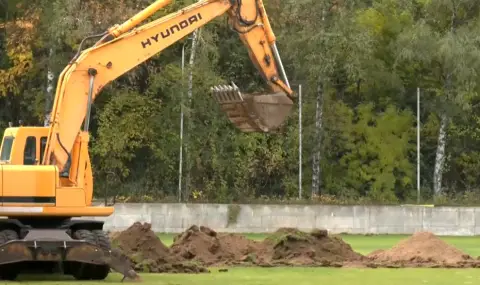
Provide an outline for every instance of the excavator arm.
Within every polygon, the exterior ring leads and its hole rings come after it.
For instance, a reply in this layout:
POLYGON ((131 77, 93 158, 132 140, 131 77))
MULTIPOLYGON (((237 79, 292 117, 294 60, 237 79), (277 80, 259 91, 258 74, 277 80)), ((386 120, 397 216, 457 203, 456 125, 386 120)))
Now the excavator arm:
POLYGON ((275 45, 275 38, 261 0, 203 0, 164 17, 135 28, 135 26, 171 1, 159 0, 121 25, 114 26, 105 33, 100 35, 101 39, 92 47, 78 53, 60 75, 50 121, 50 128, 44 158, 42 164, 54 164, 61 170, 65 167, 76 138, 84 121, 84 131, 88 131, 91 105, 100 91, 109 83, 214 19, 226 13, 229 18, 229 22, 247 48, 251 59, 267 83, 273 94, 267 95, 254 95, 242 94, 234 84, 213 87, 212 92, 223 110, 234 124, 244 132, 258 131, 267 132, 278 128, 285 119, 292 106, 293 92, 290 88, 275 45))

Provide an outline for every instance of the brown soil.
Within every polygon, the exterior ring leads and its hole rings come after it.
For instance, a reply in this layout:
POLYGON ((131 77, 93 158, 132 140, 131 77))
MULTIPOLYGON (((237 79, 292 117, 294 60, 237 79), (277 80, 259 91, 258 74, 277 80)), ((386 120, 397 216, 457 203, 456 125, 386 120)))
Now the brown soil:
POLYGON ((376 250, 367 256, 379 266, 416 267, 477 267, 477 263, 475 259, 456 248, 448 244, 431 233, 427 232, 417 232, 409 238, 401 241, 395 246, 389 250, 376 250))
POLYGON ((228 265, 240 263, 245 260, 245 256, 256 251, 258 247, 257 243, 239 235, 229 234, 218 234, 213 230, 207 227, 194 225, 181 234, 177 235, 174 239, 174 243, 171 248, 172 253, 179 257, 183 258, 187 260, 196 261, 208 266, 215 265, 228 265))
POLYGON ((123 253, 129 257, 131 262, 135 265, 135 270, 138 272, 146 272, 159 273, 163 272, 178 273, 191 273, 208 272, 205 268, 184 261, 185 260, 172 255, 169 248, 163 244, 151 229, 151 225, 147 223, 142 224, 137 222, 126 230, 116 235, 112 241, 112 244, 120 249, 123 253))
POLYGON ((362 267, 480 267, 480 262, 441 240, 432 234, 424 232, 418 233, 399 243, 390 250, 377 250, 366 257, 354 251, 351 246, 338 237, 329 235, 326 230, 315 230, 309 233, 290 228, 281 228, 261 242, 252 241, 241 235, 233 234, 220 234, 207 227, 194 225, 174 238, 174 243, 171 248, 166 247, 152 231, 149 224, 136 223, 124 232, 112 234, 113 241, 130 259, 135 265, 136 272, 208 272, 206 268, 196 265, 211 266, 236 265, 275 266, 282 265, 301 266, 362 267))
POLYGON ((299 265, 314 265, 340 267, 345 263, 365 261, 365 257, 353 250, 351 246, 338 237, 333 236, 329 236, 327 230, 314 230, 310 233, 303 232, 296 229, 286 228, 282 228, 263 241, 267 248, 271 248, 270 255, 270 261, 274 264, 299 265))
POLYGON ((263 242, 252 241, 242 235, 232 234, 219 234, 207 227, 194 225, 174 238, 174 243, 171 248, 167 248, 155 235, 151 230, 149 224, 136 223, 127 230, 115 235, 114 241, 137 265, 135 269, 150 272, 166 272, 170 270, 179 271, 177 267, 172 266, 190 261, 190 264, 201 264, 205 266, 242 265, 274 266, 279 265, 301 265, 332 266, 336 267, 343 266, 343 262, 361 262, 366 258, 353 251, 350 246, 337 237, 332 237, 324 230, 317 230, 307 233, 287 228, 281 229, 271 235, 263 242))

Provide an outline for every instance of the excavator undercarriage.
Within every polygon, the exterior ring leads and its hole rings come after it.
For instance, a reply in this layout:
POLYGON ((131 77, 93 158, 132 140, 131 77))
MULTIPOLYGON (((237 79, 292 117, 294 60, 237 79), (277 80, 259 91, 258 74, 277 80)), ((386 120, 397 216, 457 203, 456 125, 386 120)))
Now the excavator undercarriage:
POLYGON ((57 221, 57 227, 52 230, 52 220, 48 220, 48 224, 42 221, 28 221, 16 219, 0 219, 0 280, 15 280, 19 274, 25 273, 46 274, 58 273, 73 276, 78 280, 102 280, 107 277, 111 268, 127 277, 135 280, 139 278, 132 267, 127 257, 122 254, 117 250, 112 249, 108 236, 102 229, 103 224, 97 221, 75 220, 66 219, 57 221))

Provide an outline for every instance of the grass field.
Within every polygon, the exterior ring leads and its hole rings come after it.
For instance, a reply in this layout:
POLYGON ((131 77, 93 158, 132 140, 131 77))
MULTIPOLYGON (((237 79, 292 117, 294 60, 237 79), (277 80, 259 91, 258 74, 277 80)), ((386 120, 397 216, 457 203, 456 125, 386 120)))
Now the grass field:
MULTIPOLYGON (((250 285, 300 285, 313 284, 346 285, 366 284, 377 285, 383 284, 388 285, 418 285, 432 284, 436 285, 473 284, 480 282, 480 269, 344 269, 322 268, 234 268, 222 273, 215 268, 211 268, 212 273, 195 275, 181 274, 143 274, 144 285, 250 285)), ((373 250, 390 248, 406 236, 397 235, 381 236, 365 236, 345 235, 341 237, 357 251, 363 254, 367 254, 373 250)), ((58 278, 53 282, 43 277, 31 276, 20 277, 19 282, 32 285, 41 284, 50 284, 67 285, 73 282, 79 284, 120 284, 121 276, 117 274, 111 274, 108 280, 101 282, 79 282, 68 279, 58 278)), ((480 256, 480 237, 441 237, 447 242, 461 249, 472 256, 480 256)), ((174 234, 160 234, 159 236, 165 244, 170 245, 173 241, 174 234)), ((261 240, 266 236, 257 234, 246 235, 253 240, 261 240)))
MULTIPOLYGON (((143 280, 141 284, 150 285, 293 285, 315 285, 319 284, 334 285, 418 285, 422 284, 443 285, 478 284, 480 280, 480 270, 468 269, 461 270, 443 269, 342 269, 316 268, 235 268, 223 274, 212 270, 211 274, 192 275, 180 274, 176 275, 170 274, 148 274, 142 275, 143 280)), ((69 280, 61 281, 41 281, 37 278, 25 278, 20 282, 33 285, 40 284, 51 284, 66 285, 74 283, 81 284, 120 284, 121 275, 113 274, 105 282, 78 282, 69 280)))

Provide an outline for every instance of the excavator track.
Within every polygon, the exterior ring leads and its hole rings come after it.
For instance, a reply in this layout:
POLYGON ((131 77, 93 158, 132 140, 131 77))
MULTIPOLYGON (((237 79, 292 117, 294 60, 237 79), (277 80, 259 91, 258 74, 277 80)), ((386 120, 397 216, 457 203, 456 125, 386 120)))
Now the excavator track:
POLYGON ((20 273, 44 273, 48 274, 57 273, 71 275, 78 280, 104 280, 109 274, 111 269, 116 271, 131 279, 139 280, 139 276, 135 272, 127 257, 117 250, 112 249, 108 236, 104 231, 96 229, 74 228, 46 229, 30 228, 26 227, 22 229, 9 228, 0 231, 0 280, 15 280, 20 273))

